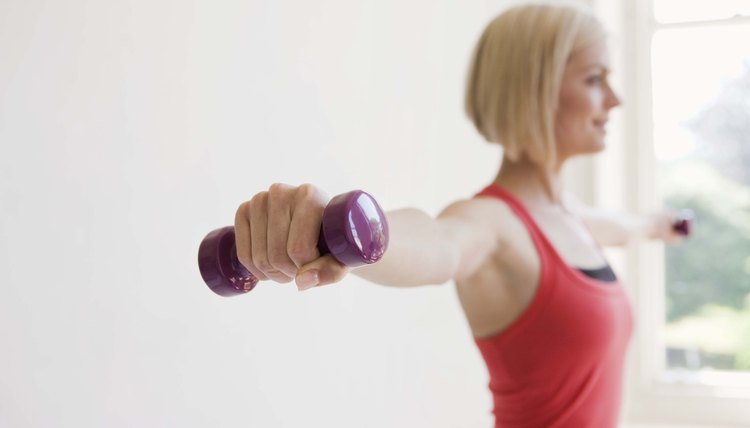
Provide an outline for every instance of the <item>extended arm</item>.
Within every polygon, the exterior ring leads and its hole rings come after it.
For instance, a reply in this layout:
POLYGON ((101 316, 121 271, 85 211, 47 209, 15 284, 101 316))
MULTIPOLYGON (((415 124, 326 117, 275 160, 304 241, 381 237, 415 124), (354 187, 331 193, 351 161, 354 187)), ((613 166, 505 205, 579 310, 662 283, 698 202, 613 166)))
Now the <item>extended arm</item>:
MULTIPOLYGON (((269 279, 279 282, 295 281, 300 289, 338 282, 351 270, 328 255, 321 256, 316 246, 323 212, 328 198, 314 186, 306 185, 295 187, 276 183, 267 191, 259 193, 238 208, 235 218, 237 254, 239 261, 259 280, 269 279)), ((376 283, 394 286, 410 286, 443 283, 453 278, 457 279, 469 274, 494 249, 495 235, 487 231, 485 219, 490 218, 483 207, 487 203, 470 200, 451 205, 435 219, 416 209, 404 209, 387 213, 390 232, 390 244, 384 256, 377 264, 356 268, 356 274, 376 283)))
POLYGON ((674 230, 674 224, 677 218, 677 213, 671 210, 666 210, 649 214, 635 214, 595 208, 585 205, 569 196, 566 200, 566 207, 583 221, 594 237, 601 245, 610 246, 622 246, 634 241, 646 239, 653 240, 661 240, 669 244, 679 242, 683 237, 674 230))
POLYGON ((455 203, 446 208, 436 219, 419 210, 410 208, 387 212, 390 230, 390 242, 388 251, 378 263, 356 268, 353 273, 370 281, 384 285, 404 287, 444 283, 452 279, 459 279, 472 273, 495 247, 497 241, 496 234, 492 234, 492 227, 484 220, 485 202, 469 200, 455 203))

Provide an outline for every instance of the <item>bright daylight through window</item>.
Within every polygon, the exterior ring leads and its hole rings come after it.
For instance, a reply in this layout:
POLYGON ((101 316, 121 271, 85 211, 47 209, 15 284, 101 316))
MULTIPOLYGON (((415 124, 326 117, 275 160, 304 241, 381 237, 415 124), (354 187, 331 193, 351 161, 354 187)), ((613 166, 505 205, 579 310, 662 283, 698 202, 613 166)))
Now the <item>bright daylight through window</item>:
POLYGON ((654 0, 656 27, 652 42, 654 149, 657 160, 659 189, 666 206, 692 209, 696 216, 695 234, 689 243, 666 249, 665 323, 663 334, 666 372, 701 383, 722 383, 733 379, 749 386, 750 372, 750 1, 698 1, 654 0))

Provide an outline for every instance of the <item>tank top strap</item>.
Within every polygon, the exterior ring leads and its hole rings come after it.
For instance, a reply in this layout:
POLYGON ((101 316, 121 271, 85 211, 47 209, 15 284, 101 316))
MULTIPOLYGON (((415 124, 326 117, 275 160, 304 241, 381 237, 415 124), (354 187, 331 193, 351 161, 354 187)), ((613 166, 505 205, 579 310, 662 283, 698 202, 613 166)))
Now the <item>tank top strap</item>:
POLYGON ((533 241, 538 251, 546 256, 554 254, 556 252, 544 233, 534 220, 530 213, 522 203, 517 198, 504 188, 496 184, 490 184, 475 196, 488 196, 497 198, 505 202, 524 225, 531 235, 533 241))
MULTIPOLYGON (((539 255, 541 260, 542 278, 548 278, 552 275, 557 275, 561 273, 575 279, 575 282, 591 285, 612 284, 611 282, 605 282, 587 276, 583 273, 569 265, 557 251, 545 234, 535 221, 526 207, 517 198, 504 188, 496 184, 491 184, 475 195, 478 197, 485 196, 497 198, 505 202, 524 225, 529 233, 539 255)), ((615 290, 619 287, 596 287, 602 290, 615 290)))

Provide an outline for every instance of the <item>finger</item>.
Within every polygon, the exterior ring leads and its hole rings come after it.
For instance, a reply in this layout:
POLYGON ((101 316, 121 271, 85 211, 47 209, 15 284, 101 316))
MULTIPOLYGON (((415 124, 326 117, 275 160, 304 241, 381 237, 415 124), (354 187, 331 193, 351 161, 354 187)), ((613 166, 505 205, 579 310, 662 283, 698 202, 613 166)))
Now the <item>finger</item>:
POLYGON ((302 185, 297 190, 293 207, 289 232, 289 238, 287 242, 287 252, 296 266, 300 267, 318 258, 320 254, 317 245, 320 232, 323 213, 328 197, 311 185, 302 185))
POLYGON ((287 243, 290 232, 291 212, 294 195, 294 191, 291 186, 280 184, 273 184, 269 190, 267 199, 268 203, 267 251, 270 265, 291 279, 295 277, 299 267, 292 260, 287 252, 287 243))
POLYGON ((325 255, 303 266, 295 279, 299 290, 302 291, 315 287, 331 284, 341 281, 349 272, 350 268, 342 264, 330 255, 325 255))
POLYGON ((247 201, 240 205, 235 214, 235 243, 238 260, 255 277, 260 280, 267 280, 268 278, 253 264, 252 259, 251 234, 251 229, 249 221, 250 211, 250 206, 251 202, 247 201))
POLYGON ((272 280, 283 283, 289 282, 293 279, 286 275, 271 265, 268 254, 267 243, 268 213, 268 192, 262 192, 255 195, 251 201, 250 212, 250 217, 252 260, 253 264, 267 277, 272 280))
POLYGON ((679 212, 671 209, 668 209, 662 212, 663 224, 662 226, 665 244, 677 244, 683 241, 684 237, 680 232, 678 224, 681 219, 679 212))

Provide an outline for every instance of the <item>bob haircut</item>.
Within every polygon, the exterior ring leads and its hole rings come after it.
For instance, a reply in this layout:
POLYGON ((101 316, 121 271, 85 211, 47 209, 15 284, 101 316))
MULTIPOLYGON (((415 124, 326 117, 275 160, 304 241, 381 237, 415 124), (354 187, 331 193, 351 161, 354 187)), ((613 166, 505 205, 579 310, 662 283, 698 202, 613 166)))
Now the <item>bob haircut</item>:
POLYGON ((479 132, 487 141, 501 144, 504 148, 504 155, 514 162, 525 156, 537 165, 546 168, 554 168, 557 162, 557 152, 555 142, 555 120, 562 77, 569 58, 578 50, 587 45, 605 38, 603 27, 591 12, 579 6, 537 3, 512 7, 488 23, 475 48, 468 75, 465 103, 465 111, 479 132))

